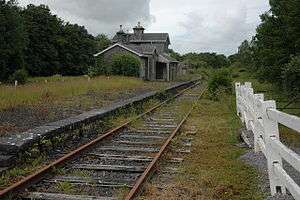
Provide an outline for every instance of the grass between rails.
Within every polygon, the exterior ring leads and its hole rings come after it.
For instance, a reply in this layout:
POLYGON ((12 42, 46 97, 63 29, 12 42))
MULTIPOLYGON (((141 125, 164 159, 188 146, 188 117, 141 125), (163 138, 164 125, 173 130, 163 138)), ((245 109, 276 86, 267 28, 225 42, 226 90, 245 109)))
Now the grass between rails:
POLYGON ((0 110, 17 107, 18 106, 28 106, 39 103, 39 102, 61 100, 70 97, 81 95, 88 93, 95 92, 100 92, 104 94, 112 94, 120 92, 124 92, 132 90, 141 88, 148 89, 162 89, 170 84, 169 83, 153 82, 145 82, 137 78, 124 77, 116 76, 108 77, 102 76, 92 79, 89 81, 87 77, 82 76, 80 77, 60 77, 38 78, 32 79, 29 83, 25 85, 21 85, 16 88, 13 86, 4 85, 0 85, 0 110))
POLYGON ((197 133, 190 135, 193 139, 192 153, 188 154, 180 170, 181 173, 177 174, 174 183, 168 186, 166 190, 158 190, 153 187, 149 186, 145 194, 141 199, 199 199, 208 200, 213 199, 230 200, 258 200, 263 199, 263 194, 260 193, 258 187, 258 174, 255 169, 242 162, 239 158, 246 150, 236 146, 239 143, 237 130, 241 125, 239 121, 235 116, 234 101, 234 96, 225 96, 218 102, 209 100, 205 97, 198 101, 197 105, 185 126, 187 130, 191 126, 197 126, 197 133))

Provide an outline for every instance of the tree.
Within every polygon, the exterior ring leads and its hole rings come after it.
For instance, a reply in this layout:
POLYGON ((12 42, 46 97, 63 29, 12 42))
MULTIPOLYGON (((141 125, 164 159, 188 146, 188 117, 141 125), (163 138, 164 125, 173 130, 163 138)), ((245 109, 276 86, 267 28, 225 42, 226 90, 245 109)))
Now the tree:
POLYGON ((299 93, 300 91, 300 56, 297 56, 292 58, 290 63, 286 64, 283 70, 282 74, 283 82, 285 90, 290 92, 293 93, 299 93))
POLYGON ((94 65, 94 59, 93 55, 96 51, 96 42, 93 36, 89 34, 85 27, 75 24, 65 23, 55 15, 51 14, 50 9, 44 5, 37 6, 33 5, 28 5, 27 8, 22 11, 22 15, 25 21, 25 25, 27 33, 28 45, 25 52, 26 58, 26 66, 31 76, 50 76, 55 74, 70 75, 81 75, 87 73, 88 67, 94 65))
POLYGON ((182 61, 183 59, 181 55, 177 52, 176 53, 173 49, 169 49, 170 56, 178 61, 182 61))
POLYGON ((79 75, 87 73, 89 66, 94 66, 94 57, 93 55, 96 51, 96 42, 93 36, 89 34, 85 27, 74 24, 66 23, 62 28, 61 34, 58 40, 58 48, 60 68, 59 73, 63 75, 79 75))
POLYGON ((22 15, 24 19, 27 34, 28 44, 25 53, 26 67, 30 75, 35 76, 48 76, 57 73, 60 69, 58 46, 58 39, 61 32, 62 22, 57 16, 51 14, 50 10, 47 6, 43 5, 38 6, 32 5, 28 5, 27 8, 22 11, 22 15))
POLYGON ((141 65, 140 61, 136 58, 129 54, 119 53, 117 53, 112 56, 112 68, 111 66, 112 74, 115 75, 134 76, 138 77, 139 76, 140 66, 141 65))
POLYGON ((7 81, 9 78, 15 71, 24 67, 24 59, 23 54, 25 47, 25 42, 24 37, 25 33, 24 30, 23 21, 19 13, 20 11, 15 1, 13 0, 8 1, 0 0, 0 81, 7 81))
POLYGON ((245 42, 244 40, 240 46, 239 45, 238 52, 238 61, 245 66, 249 66, 248 67, 252 65, 252 50, 249 42, 247 41, 249 40, 245 40, 245 42))
POLYGON ((216 68, 220 68, 229 66, 230 62, 229 61, 225 55, 221 55, 214 53, 189 53, 182 56, 184 61, 193 68, 209 67, 216 68))
POLYGON ((111 45, 111 42, 109 38, 104 34, 100 34, 96 36, 95 39, 95 40, 97 44, 97 51, 99 52, 107 48, 111 45))
POLYGON ((279 85, 283 85, 282 72, 286 64, 290 62, 292 56, 299 55, 300 51, 300 2, 297 0, 271 0, 270 2, 271 10, 261 16, 262 23, 257 29, 257 33, 254 40, 253 55, 253 60, 258 72, 258 76, 262 79, 279 85))

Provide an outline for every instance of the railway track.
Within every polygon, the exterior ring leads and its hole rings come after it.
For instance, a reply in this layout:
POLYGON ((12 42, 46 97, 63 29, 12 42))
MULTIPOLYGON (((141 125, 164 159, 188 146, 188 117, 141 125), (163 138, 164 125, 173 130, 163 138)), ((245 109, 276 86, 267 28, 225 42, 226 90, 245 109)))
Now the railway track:
MULTIPOLYGON (((200 83, 196 84, 184 90, 170 99, 156 106, 132 120, 114 129, 94 140, 82 146, 52 163, 28 177, 0 192, 0 199, 4 198, 21 199, 54 199, 58 200, 62 199, 67 200, 105 200, 124 199, 129 200, 134 198, 141 190, 143 184, 151 173, 153 172, 159 160, 166 151, 169 145, 191 113, 193 106, 193 102, 200 98, 204 90, 200 83)), ((182 155, 189 152, 185 147, 191 145, 185 140, 180 140, 182 148, 176 150, 176 157, 168 158, 167 162, 175 163, 182 162, 182 155)))

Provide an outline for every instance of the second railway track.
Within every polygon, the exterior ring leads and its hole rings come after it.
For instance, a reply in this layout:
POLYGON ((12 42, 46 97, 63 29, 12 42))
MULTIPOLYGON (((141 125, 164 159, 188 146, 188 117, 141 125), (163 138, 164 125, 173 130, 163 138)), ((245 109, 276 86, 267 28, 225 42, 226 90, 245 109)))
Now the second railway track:
MULTIPOLYGON (((140 190, 147 177, 152 171, 174 137, 188 117, 193 107, 193 103, 200 98, 204 90, 203 86, 198 83, 181 92, 171 99, 161 103, 135 119, 116 128, 59 159, 28 177, 0 192, 0 198, 8 198, 13 196, 13 199, 26 199, 85 200, 110 200, 124 198, 128 200, 133 199, 140 190)), ((186 153, 185 149, 178 149, 177 154, 186 153)), ((170 158, 170 162, 176 162, 181 158, 170 158)))

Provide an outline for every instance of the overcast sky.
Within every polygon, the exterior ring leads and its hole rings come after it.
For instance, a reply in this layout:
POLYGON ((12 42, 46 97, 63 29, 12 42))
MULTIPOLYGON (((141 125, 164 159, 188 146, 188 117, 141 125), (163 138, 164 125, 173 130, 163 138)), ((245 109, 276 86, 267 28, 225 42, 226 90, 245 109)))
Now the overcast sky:
POLYGON ((132 31, 132 27, 140 20, 145 27, 147 32, 169 32, 172 44, 171 48, 182 53, 193 51, 200 52, 216 52, 228 55, 235 53, 240 43, 245 39, 249 39, 255 34, 255 29, 260 22, 259 15, 268 10, 269 6, 267 0, 19 0, 20 4, 24 6, 28 3, 49 5, 53 13, 65 20, 85 26, 94 35, 104 33, 111 36, 119 29, 119 25, 123 24, 126 30, 132 31))

